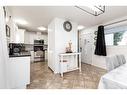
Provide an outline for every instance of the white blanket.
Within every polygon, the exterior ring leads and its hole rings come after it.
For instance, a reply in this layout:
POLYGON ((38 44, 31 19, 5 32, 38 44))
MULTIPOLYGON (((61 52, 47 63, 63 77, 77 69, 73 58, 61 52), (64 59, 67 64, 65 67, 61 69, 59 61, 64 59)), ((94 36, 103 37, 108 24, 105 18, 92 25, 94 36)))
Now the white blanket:
POLYGON ((101 77, 98 88, 101 89, 127 89, 127 64, 123 64, 125 65, 122 65, 119 67, 109 72, 103 76, 101 77))

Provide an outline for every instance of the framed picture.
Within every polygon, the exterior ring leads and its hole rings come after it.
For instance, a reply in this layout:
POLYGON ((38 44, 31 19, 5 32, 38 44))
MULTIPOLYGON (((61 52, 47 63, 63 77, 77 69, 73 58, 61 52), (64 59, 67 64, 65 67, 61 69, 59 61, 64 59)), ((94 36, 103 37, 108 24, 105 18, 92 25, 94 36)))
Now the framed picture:
POLYGON ((9 37, 10 37, 10 28, 7 24, 6 26, 6 36, 9 37))

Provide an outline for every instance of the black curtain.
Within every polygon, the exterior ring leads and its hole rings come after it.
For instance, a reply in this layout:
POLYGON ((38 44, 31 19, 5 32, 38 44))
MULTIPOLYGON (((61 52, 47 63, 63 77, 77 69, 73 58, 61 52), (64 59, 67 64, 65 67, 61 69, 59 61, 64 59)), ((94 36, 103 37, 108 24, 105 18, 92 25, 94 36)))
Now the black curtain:
POLYGON ((97 38, 95 50, 95 55, 106 56, 107 55, 106 50, 105 38, 104 29, 104 25, 103 27, 102 25, 98 27, 97 36, 97 38))

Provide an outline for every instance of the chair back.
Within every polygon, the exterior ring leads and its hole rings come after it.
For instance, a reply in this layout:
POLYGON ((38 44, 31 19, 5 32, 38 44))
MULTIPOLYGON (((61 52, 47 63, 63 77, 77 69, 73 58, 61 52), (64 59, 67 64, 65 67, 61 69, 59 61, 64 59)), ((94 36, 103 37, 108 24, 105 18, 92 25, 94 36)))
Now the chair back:
POLYGON ((126 59, 125 59, 124 55, 114 55, 116 56, 106 57, 106 67, 108 72, 126 63, 126 59))

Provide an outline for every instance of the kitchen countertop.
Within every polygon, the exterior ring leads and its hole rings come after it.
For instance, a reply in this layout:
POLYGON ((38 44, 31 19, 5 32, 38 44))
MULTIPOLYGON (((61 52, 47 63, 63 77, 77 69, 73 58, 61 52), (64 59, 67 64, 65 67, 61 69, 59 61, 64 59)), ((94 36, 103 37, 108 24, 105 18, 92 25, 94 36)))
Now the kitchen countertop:
POLYGON ((29 53, 20 53, 22 54, 10 55, 8 56, 10 57, 24 57, 31 56, 31 54, 29 53))

